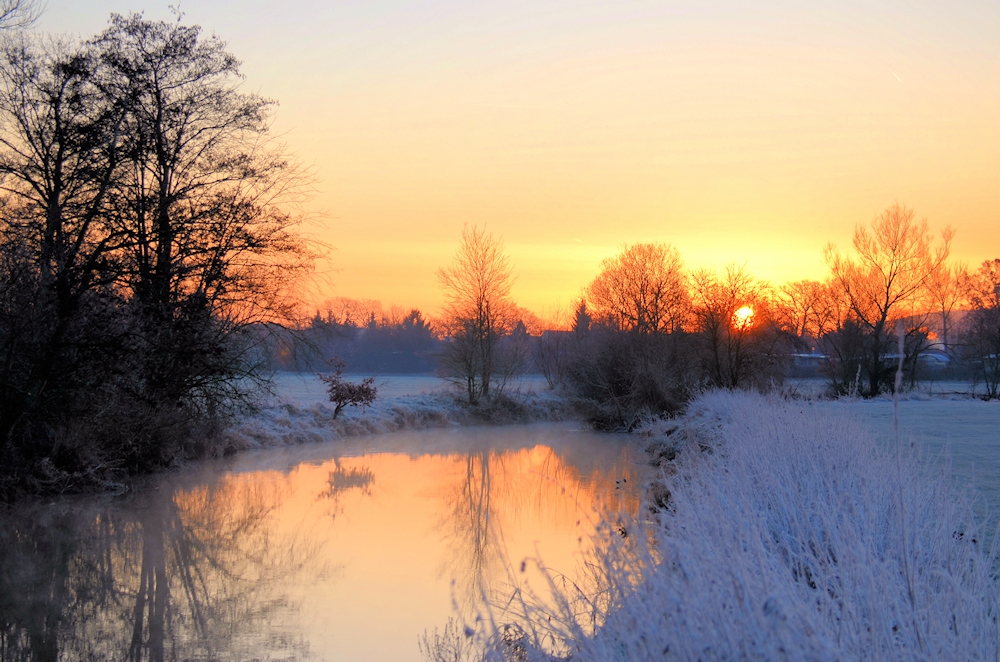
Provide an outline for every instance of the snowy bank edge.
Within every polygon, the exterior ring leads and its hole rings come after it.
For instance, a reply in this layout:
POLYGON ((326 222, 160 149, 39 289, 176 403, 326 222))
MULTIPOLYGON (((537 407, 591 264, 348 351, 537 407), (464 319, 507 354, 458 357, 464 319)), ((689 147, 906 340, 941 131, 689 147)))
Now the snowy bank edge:
POLYGON ((323 403, 300 404, 290 400, 280 398, 253 415, 239 421, 224 432, 226 452, 323 442, 352 437, 390 433, 403 430, 417 430, 474 425, 565 421, 576 418, 576 411, 568 400, 556 394, 528 392, 505 397, 487 406, 471 407, 449 393, 436 393, 396 397, 378 401, 370 407, 343 412, 334 419, 334 406, 323 403))
POLYGON ((647 531, 657 544, 650 549, 641 533, 624 538, 611 522, 604 527, 604 550, 596 559, 607 582, 607 601, 596 628, 579 620, 580 595, 564 594, 557 611, 525 602, 515 620, 530 625, 515 638, 507 631, 487 649, 487 659, 506 661, 513 645, 523 660, 687 659, 998 659, 1000 592, 992 571, 997 559, 996 545, 984 550, 984 532, 978 528, 967 493, 955 488, 946 466, 935 470, 910 449, 889 448, 856 418, 812 407, 809 403, 743 393, 712 392, 695 399, 682 419, 660 422, 642 431, 649 439, 650 460, 662 471, 650 492, 647 531))

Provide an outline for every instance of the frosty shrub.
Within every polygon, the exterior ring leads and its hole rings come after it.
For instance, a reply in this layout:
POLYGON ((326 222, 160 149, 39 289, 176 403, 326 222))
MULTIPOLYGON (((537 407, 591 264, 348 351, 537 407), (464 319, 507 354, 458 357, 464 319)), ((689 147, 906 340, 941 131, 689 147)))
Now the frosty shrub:
POLYGON ((371 377, 365 378, 359 383, 350 382, 343 378, 343 373, 346 365, 341 359, 335 359, 330 362, 335 371, 331 374, 319 374, 318 377, 326 384, 330 401, 335 405, 333 419, 337 418, 345 406, 368 406, 373 403, 377 395, 377 388, 374 384, 375 378, 371 377))
POLYGON ((600 326, 596 326, 575 340, 566 365, 567 380, 572 392, 580 402, 582 412, 594 427, 601 430, 631 430, 642 421, 651 417, 675 415, 682 410, 686 401, 701 385, 696 368, 692 336, 683 332, 667 334, 643 334, 600 326))
MULTIPOLYGON (((532 624, 519 642, 521 659, 624 660, 746 660, 996 660, 1000 643, 997 622, 998 586, 993 574, 996 548, 984 549, 984 532, 977 527, 967 496, 952 485, 949 468, 931 469, 904 439, 903 446, 876 438, 850 415, 827 413, 810 404, 786 402, 750 393, 712 392, 696 399, 670 441, 681 448, 678 457, 661 477, 671 496, 641 529, 622 536, 620 525, 606 524, 602 551, 594 557, 606 584, 598 598, 561 590, 554 609, 521 600, 515 621, 532 624)), ((505 659, 504 648, 497 646, 486 658, 505 659)))

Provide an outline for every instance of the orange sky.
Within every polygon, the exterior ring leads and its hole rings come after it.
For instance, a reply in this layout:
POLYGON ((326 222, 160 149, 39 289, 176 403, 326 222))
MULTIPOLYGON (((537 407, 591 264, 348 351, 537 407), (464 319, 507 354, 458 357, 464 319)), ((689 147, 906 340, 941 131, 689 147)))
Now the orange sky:
MULTIPOLYGON (((949 223, 958 230, 952 253, 971 264, 1000 256, 1000 10, 995 3, 881 2, 815 8, 812 3, 656 2, 293 2, 283 3, 206 1, 182 6, 188 21, 220 35, 243 61, 247 87, 281 102, 274 126, 301 161, 312 166, 318 183, 309 232, 336 248, 324 270, 325 295, 371 298, 435 313, 442 297, 434 273, 452 259, 464 222, 482 224, 503 237, 519 277, 513 293, 520 303, 544 315, 569 304, 596 274, 600 261, 629 241, 663 241, 677 246, 689 267, 720 268, 733 261, 774 282, 824 275, 821 252, 828 240, 848 248, 852 229, 896 200, 911 206, 937 230, 949 223)), ((91 35, 102 28, 110 12, 144 8, 130 2, 50 0, 37 29, 91 35)), ((146 7, 148 18, 168 18, 166 5, 146 7)))

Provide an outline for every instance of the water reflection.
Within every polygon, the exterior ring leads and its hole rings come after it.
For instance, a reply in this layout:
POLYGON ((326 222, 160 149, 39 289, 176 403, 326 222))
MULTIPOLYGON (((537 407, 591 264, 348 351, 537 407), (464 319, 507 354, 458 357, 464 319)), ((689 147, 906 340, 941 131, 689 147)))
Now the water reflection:
POLYGON ((258 484, 224 479, 214 486, 172 490, 168 483, 125 504, 96 502, 24 507, 5 514, 0 542, 0 658, 41 660, 72 659, 112 660, 221 659, 261 658, 260 651, 301 656, 306 651, 301 636, 260 636, 288 619, 291 606, 275 591, 282 579, 296 573, 308 559, 307 546, 273 544, 268 521, 282 495, 258 484))
POLYGON ((468 619, 482 610, 502 605, 518 589, 529 588, 534 592, 543 591, 548 580, 537 571, 540 563, 562 575, 583 583, 588 581, 579 564, 586 553, 594 520, 603 512, 635 508, 636 494, 619 488, 628 482, 635 469, 626 462, 617 462, 605 467, 582 467, 568 463, 565 457, 546 445, 514 451, 483 451, 466 455, 442 492, 444 504, 437 530, 442 534, 444 575, 453 578, 459 612, 468 619), (559 539, 561 545, 551 546, 552 538, 559 539), (550 544, 541 549, 539 545, 547 539, 550 544))
POLYGON ((330 514, 334 517, 342 511, 341 501, 345 494, 353 490, 364 496, 370 496, 374 477, 373 471, 366 467, 344 467, 338 457, 333 459, 334 468, 328 472, 328 486, 317 498, 329 500, 332 505, 330 514))
POLYGON ((623 441, 553 425, 486 431, 403 433, 356 442, 262 452, 212 464, 164 480, 155 488, 129 500, 81 500, 23 506, 0 516, 0 659, 200 660, 251 659, 419 659, 417 639, 424 631, 444 624, 456 609, 464 620, 533 577, 519 571, 522 558, 538 556, 579 582, 586 579, 575 573, 599 503, 635 508, 634 497, 615 490, 616 481, 634 481, 623 441))

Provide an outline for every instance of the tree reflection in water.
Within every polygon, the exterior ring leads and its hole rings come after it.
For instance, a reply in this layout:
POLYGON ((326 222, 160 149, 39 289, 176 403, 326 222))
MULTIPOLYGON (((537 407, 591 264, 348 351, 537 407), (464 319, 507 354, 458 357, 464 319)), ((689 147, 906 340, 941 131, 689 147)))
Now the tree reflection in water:
MULTIPOLYGON (((503 604, 528 581, 544 593, 547 580, 528 562, 522 574, 521 559, 538 556, 589 592, 597 584, 578 567, 589 543, 601 494, 610 509, 620 502, 634 511, 634 498, 614 498, 617 479, 634 484, 625 446, 606 436, 598 438, 556 427, 510 429, 398 434, 378 441, 392 450, 353 452, 343 444, 269 451, 167 477, 158 487, 128 499, 75 499, 53 504, 22 505, 0 514, 0 660, 111 660, 120 661, 282 659, 407 659, 418 654, 415 640, 424 629, 443 624, 455 604, 465 625, 489 605, 503 604)), ((501 623, 517 618, 493 611, 501 623)))
POLYGON ((332 503, 331 516, 335 518, 341 511, 341 499, 344 493, 356 488, 362 496, 371 496, 371 487, 374 480, 374 474, 369 467, 344 467, 339 457, 332 458, 334 469, 328 472, 328 488, 319 494, 319 498, 328 500, 332 503))
POLYGON ((446 507, 437 527, 447 548, 443 573, 453 578, 453 597, 459 616, 470 623, 485 609, 502 619, 505 605, 516 599, 545 599, 546 581, 573 582, 581 595, 593 596, 600 590, 598 577, 590 573, 584 561, 589 552, 594 525, 601 514, 625 511, 634 515, 638 505, 638 495, 632 490, 608 490, 611 486, 637 483, 631 463, 625 462, 617 466, 599 466, 586 461, 574 463, 547 445, 513 451, 482 451, 465 455, 453 482, 444 489, 446 507), (552 561, 525 549, 525 540, 514 546, 531 557, 512 557, 511 537, 529 530, 539 530, 574 529, 580 544, 571 560, 565 552, 559 558, 560 567, 546 569, 546 575, 528 571, 552 561), (535 581, 533 588, 525 585, 525 578, 533 573, 535 581), (523 594, 541 589, 541 594, 523 594))
POLYGON ((298 540, 273 541, 269 521, 280 500, 279 490, 237 477, 225 477, 212 487, 173 491, 166 485, 127 504, 95 503, 88 509, 33 505, 3 513, 0 535, 0 659, 45 661, 58 659, 150 661, 305 657, 306 647, 292 629, 281 625, 295 611, 279 590, 282 579, 297 572, 316 551, 298 540))

